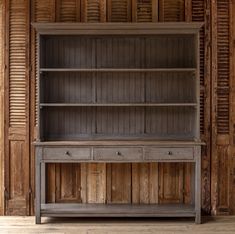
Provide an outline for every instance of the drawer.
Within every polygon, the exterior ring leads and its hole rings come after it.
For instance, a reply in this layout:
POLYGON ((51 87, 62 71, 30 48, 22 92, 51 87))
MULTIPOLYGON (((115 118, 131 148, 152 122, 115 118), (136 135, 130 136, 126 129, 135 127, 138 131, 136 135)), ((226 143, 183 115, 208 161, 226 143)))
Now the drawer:
POLYGON ((142 148, 133 147, 113 147, 101 148, 96 147, 98 148, 94 148, 94 160, 107 161, 141 161, 143 158, 143 152, 142 148))
POLYGON ((145 149, 145 154, 144 156, 145 160, 186 160, 191 160, 194 158, 193 149, 192 147, 172 147, 174 148, 168 147, 150 147, 145 149))
POLYGON ((88 147, 45 147, 43 150, 43 159, 48 160, 90 160, 91 158, 91 149, 88 147))

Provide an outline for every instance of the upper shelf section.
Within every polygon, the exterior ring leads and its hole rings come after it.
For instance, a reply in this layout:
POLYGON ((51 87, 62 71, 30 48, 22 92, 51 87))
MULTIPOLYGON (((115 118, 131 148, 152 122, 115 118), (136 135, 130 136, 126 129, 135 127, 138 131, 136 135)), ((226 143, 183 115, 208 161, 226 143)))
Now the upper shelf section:
POLYGON ((126 35, 131 35, 164 34, 194 34, 198 32, 203 25, 203 22, 165 22, 163 23, 32 23, 32 26, 36 29, 39 34, 68 35, 100 35, 123 35, 123 33, 126 35))
POLYGON ((147 35, 149 36, 140 35, 136 36, 132 35, 119 35, 105 36, 95 35, 91 36, 65 35, 55 36, 57 35, 44 35, 41 37, 40 48, 40 68, 57 68, 64 69, 68 68, 83 69, 124 69, 135 69, 141 71, 141 69, 168 69, 187 68, 192 69, 197 67, 197 63, 195 51, 196 41, 195 35, 191 34, 175 35, 162 34, 160 35, 147 35))

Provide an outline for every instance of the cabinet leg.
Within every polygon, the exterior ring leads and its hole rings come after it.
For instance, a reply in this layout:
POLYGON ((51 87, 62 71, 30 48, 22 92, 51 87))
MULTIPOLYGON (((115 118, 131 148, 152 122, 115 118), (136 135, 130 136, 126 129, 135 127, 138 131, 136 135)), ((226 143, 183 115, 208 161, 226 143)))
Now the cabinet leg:
POLYGON ((36 214, 35 220, 36 224, 41 224, 41 190, 41 164, 42 154, 42 150, 41 148, 37 148, 36 153, 36 159, 35 161, 36 165, 35 181, 35 189, 36 193, 35 206, 35 216, 36 214))
POLYGON ((196 212, 195 220, 196 225, 197 224, 201 224, 201 215, 199 211, 197 214, 196 212))
POLYGON ((35 220, 36 225, 37 224, 41 224, 41 216, 39 215, 40 216, 36 215, 35 220))

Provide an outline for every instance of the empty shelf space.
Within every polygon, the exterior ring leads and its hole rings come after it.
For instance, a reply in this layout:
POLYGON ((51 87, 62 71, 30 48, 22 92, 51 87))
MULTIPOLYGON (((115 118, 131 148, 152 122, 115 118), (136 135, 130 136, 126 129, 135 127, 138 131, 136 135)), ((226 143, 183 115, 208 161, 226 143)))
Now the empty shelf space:
POLYGON ((40 72, 195 72, 196 70, 196 68, 117 68, 119 69, 115 68, 42 68, 41 67, 40 72))
POLYGON ((139 217, 137 216, 146 217, 195 217, 195 211, 194 206, 190 205, 182 204, 159 204, 149 205, 141 204, 137 205, 123 204, 61 204, 52 203, 48 204, 41 204, 41 212, 42 216, 63 216, 72 217, 87 216, 95 217, 99 216, 108 217, 139 217))
POLYGON ((110 107, 108 106, 113 107, 165 107, 169 106, 170 107, 179 106, 183 106, 196 107, 197 105, 197 103, 42 103, 41 102, 40 107, 110 107))

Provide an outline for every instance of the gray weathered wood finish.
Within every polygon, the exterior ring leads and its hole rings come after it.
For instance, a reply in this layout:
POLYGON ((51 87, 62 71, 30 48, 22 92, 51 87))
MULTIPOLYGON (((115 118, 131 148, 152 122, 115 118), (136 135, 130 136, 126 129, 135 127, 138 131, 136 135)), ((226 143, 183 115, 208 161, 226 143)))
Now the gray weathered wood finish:
POLYGON ((36 224, 41 222, 41 216, 170 216, 178 217, 187 216, 194 216, 196 224, 201 222, 201 202, 200 187, 201 165, 201 148, 199 122, 200 121, 199 34, 201 23, 130 23, 83 24, 75 23, 34 23, 39 39, 39 49, 38 68, 39 78, 38 115, 40 130, 36 143, 36 224), (95 204, 48 204, 45 198, 46 188, 45 168, 47 163, 89 163, 87 162, 104 163, 121 163, 134 162, 138 163, 155 162, 192 162, 196 173, 192 173, 192 189, 194 194, 190 205, 180 204, 176 205, 158 204, 149 205, 111 204, 107 205, 95 204))

